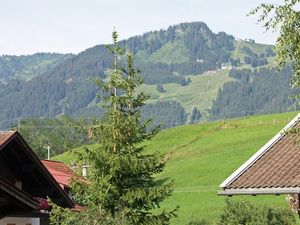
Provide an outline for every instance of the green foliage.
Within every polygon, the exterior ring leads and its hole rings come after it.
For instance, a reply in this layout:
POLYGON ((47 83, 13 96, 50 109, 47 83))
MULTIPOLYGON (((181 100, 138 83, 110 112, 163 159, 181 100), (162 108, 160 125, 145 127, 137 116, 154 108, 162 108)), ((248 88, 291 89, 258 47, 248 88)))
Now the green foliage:
MULTIPOLYGON (((113 31, 113 37, 114 45, 107 47, 114 54, 113 63, 113 70, 106 82, 96 78, 96 83, 104 95, 103 102, 105 109, 105 115, 103 120, 96 120, 91 131, 93 137, 98 143, 98 147, 91 149, 86 149, 85 153, 81 155, 81 159, 89 163, 92 167, 91 178, 89 183, 85 183, 75 182, 72 188, 73 193, 76 200, 87 207, 99 206, 105 212, 114 217, 123 213, 129 224, 169 224, 171 218, 175 216, 176 209, 171 211, 163 210, 158 210, 162 201, 171 195, 173 188, 173 181, 162 185, 155 181, 154 176, 163 171, 166 161, 165 157, 158 152, 146 154, 142 142, 149 140, 158 132, 158 127, 149 131, 150 120, 142 121, 141 114, 141 109, 145 102, 150 96, 142 92, 136 93, 136 88, 142 84, 142 80, 134 66, 133 61, 133 56, 129 54, 126 55, 126 67, 121 66, 124 50, 120 48, 117 42, 117 33, 113 31)), ((92 218, 93 214, 87 215, 92 218)))
POLYGON ((227 200, 226 205, 220 219, 219 225, 224 225, 292 225, 297 223, 293 214, 290 210, 284 209, 279 209, 268 207, 259 207, 248 202, 231 201, 227 200))
POLYGON ((126 220, 124 216, 124 214, 119 214, 114 216, 114 217, 106 212, 99 206, 92 205, 81 212, 73 212, 68 209, 65 209, 58 206, 52 203, 52 208, 50 216, 50 224, 55 225, 71 225, 69 224, 76 225, 88 224, 91 225, 129 225, 126 220))
POLYGON ((205 219, 197 219, 193 220, 190 222, 186 224, 188 225, 210 225, 210 222, 205 219))
POLYGON ((20 120, 18 125, 18 129, 21 134, 26 140, 31 147, 38 156, 40 158, 45 159, 47 156, 47 146, 49 145, 52 151, 50 155, 60 154, 74 148, 88 144, 92 144, 92 141, 88 139, 86 128, 89 124, 88 121, 80 120, 75 120, 65 115, 58 118, 38 119, 28 119, 20 120))
POLYGON ((198 107, 194 107, 191 114, 190 123, 193 124, 199 122, 199 121, 201 117, 201 115, 200 111, 196 108, 198 107))
POLYGON ((195 60, 202 59, 204 63, 218 64, 223 63, 228 61, 230 57, 230 53, 234 48, 233 41, 234 37, 223 32, 219 32, 218 34, 213 34, 207 26, 206 24, 202 23, 191 23, 189 27, 187 24, 181 24, 183 30, 185 25, 187 30, 185 39, 185 44, 187 48, 190 52, 190 59, 195 60))
POLYGON ((263 25, 267 30, 274 29, 279 29, 280 34, 278 38, 277 38, 275 50, 276 50, 276 61, 279 66, 282 67, 290 60, 294 62, 293 66, 294 74, 293 85, 300 86, 300 38, 299 40, 300 32, 299 28, 300 24, 300 15, 299 11, 294 8, 300 1, 298 0, 285 0, 284 4, 280 5, 274 4, 262 4, 250 12, 250 14, 259 14, 260 16, 258 21, 263 23, 263 25))
POLYGON ((162 128, 168 128, 172 127, 186 124, 187 116, 185 109, 181 106, 181 104, 175 101, 169 101, 161 102, 159 101, 153 104, 147 104, 142 107, 142 117, 145 121, 148 118, 155 118, 153 122, 151 127, 159 126, 162 128))

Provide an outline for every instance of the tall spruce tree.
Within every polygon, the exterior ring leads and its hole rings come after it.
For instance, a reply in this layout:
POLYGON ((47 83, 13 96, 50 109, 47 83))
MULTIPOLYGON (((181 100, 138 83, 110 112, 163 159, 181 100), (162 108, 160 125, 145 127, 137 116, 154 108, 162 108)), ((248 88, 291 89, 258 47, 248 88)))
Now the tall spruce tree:
MULTIPOLYGON (((141 116, 141 108, 145 103, 149 96, 143 92, 136 92, 136 88, 143 83, 138 71, 134 66, 132 54, 124 54, 124 50, 118 46, 117 39, 117 32, 113 32, 113 45, 108 47, 109 51, 114 55, 114 60, 111 74, 106 82, 96 79, 96 83, 104 95, 103 101, 106 112, 104 119, 95 121, 94 125, 90 131, 90 135, 98 141, 98 146, 93 149, 86 149, 85 153, 81 155, 81 159, 89 163, 92 167, 90 180, 85 183, 75 182, 73 186, 74 197, 80 203, 84 205, 92 212, 90 216, 97 218, 94 214, 109 215, 117 220, 116 224, 169 224, 171 219, 175 214, 176 209, 169 211, 157 209, 162 201, 171 195, 173 182, 162 184, 156 182, 154 176, 158 173, 162 172, 166 163, 165 157, 159 153, 146 153, 143 142, 152 138, 159 130, 157 127, 149 132, 149 126, 152 120, 142 121, 141 116), (121 66, 122 62, 125 66, 121 66)), ((67 218, 71 215, 69 213, 62 218, 67 218)), ((56 208, 56 212, 62 212, 56 208)))
POLYGON ((201 118, 201 114, 197 107, 193 107, 190 120, 190 124, 193 124, 199 122, 200 118, 201 118))

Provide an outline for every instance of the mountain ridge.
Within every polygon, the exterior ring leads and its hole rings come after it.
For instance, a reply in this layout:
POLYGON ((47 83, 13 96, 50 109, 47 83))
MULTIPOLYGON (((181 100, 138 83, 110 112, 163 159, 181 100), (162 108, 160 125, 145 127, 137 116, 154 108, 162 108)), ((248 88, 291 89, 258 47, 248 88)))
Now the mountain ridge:
POLYGON ((18 56, 14 55, 4 55, 0 56, 0 82, 6 82, 9 80, 18 78, 24 80, 29 80, 37 76, 39 76, 54 68, 57 65, 64 61, 64 60, 73 56, 72 54, 48 53, 39 52, 41 53, 37 53, 30 55, 22 55, 18 56))
MULTIPOLYGON (((200 96, 205 96, 205 90, 197 90, 197 85, 190 85, 197 80, 209 83, 208 76, 201 76, 207 72, 218 77, 218 72, 232 67, 241 68, 258 68, 262 66, 270 66, 269 61, 273 60, 274 53, 270 45, 257 44, 252 41, 235 40, 233 36, 223 32, 213 33, 205 23, 201 22, 176 24, 164 30, 148 32, 119 42, 120 45, 131 51, 136 59, 136 65, 142 72, 141 74, 150 90, 155 96, 163 96, 164 86, 169 97, 165 98, 152 98, 150 102, 155 105, 159 102, 160 106, 154 116, 160 115, 161 102, 172 101, 176 104, 184 105, 182 101, 190 96, 180 99, 177 93, 179 87, 186 87, 187 92, 200 93, 193 95, 191 102, 195 102, 194 107, 205 115, 199 120, 207 120, 214 100, 219 92, 210 93, 209 102, 200 96), (169 90, 171 84, 173 93, 169 90), (158 89, 159 84, 163 89, 158 89)), ((54 117, 65 113, 74 117, 100 115, 95 105, 102 99, 96 99, 97 89, 94 84, 86 80, 91 76, 105 79, 111 65, 112 57, 103 45, 97 45, 66 59, 50 70, 46 71, 42 76, 36 76, 28 81, 20 79, 13 79, 4 84, 0 84, 0 105, 6 105, 6 109, 0 109, 0 121, 24 117, 54 117)), ((174 118, 186 118, 186 120, 170 122, 166 127, 188 123, 193 107, 184 106, 186 116, 174 114, 174 118)), ((224 84, 232 80, 226 71, 225 78, 216 87, 221 90, 224 84)), ((163 123, 165 119, 161 118, 155 122, 163 123)), ((167 109, 169 104, 169 103, 164 105, 167 109)))

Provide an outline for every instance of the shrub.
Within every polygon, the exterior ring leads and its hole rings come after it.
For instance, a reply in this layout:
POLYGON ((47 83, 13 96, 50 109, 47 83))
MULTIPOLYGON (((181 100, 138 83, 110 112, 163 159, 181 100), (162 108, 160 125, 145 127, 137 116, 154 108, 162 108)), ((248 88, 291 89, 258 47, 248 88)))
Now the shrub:
POLYGON ((208 220, 204 219, 195 219, 197 220, 193 220, 186 225, 210 225, 210 222, 208 220))
POLYGON ((261 207, 251 204, 248 202, 243 202, 231 201, 227 200, 226 205, 220 219, 219 225, 291 225, 296 224, 295 218, 292 212, 286 209, 282 209, 269 207, 261 207))

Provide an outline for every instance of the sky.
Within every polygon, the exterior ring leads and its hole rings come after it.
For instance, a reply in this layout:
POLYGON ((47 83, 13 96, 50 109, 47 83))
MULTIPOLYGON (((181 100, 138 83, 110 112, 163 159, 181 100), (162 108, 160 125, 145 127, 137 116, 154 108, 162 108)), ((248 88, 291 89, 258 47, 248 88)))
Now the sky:
MULTIPOLYGON (((265 32, 261 25, 256 23, 257 17, 253 16, 247 16, 250 10, 264 2, 263 0, 0 0, 0 55, 24 55, 42 52, 78 53, 98 44, 106 44, 111 42, 111 33, 114 26, 119 34, 120 40, 150 31, 169 28, 168 26, 184 22, 201 21, 206 23, 213 32, 224 31, 237 37, 242 39, 249 38, 253 39, 260 43, 274 44, 278 34, 273 32, 265 32)), ((277 3, 282 2, 281 0, 268 0, 267 3, 277 3)))

